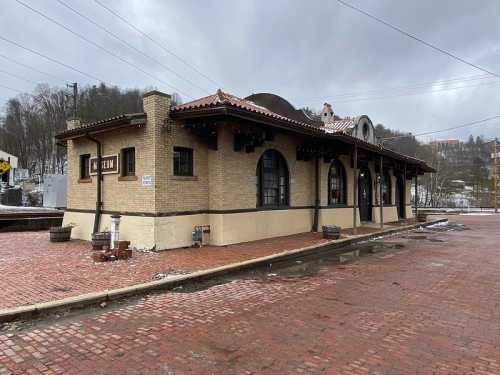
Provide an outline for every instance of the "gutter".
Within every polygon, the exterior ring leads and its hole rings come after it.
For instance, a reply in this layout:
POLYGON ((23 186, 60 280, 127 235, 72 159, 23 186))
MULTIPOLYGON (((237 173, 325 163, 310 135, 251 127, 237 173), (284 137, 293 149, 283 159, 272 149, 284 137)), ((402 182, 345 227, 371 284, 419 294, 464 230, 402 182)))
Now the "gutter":
POLYGON ((89 133, 85 133, 85 137, 96 144, 97 162, 97 176, 96 205, 94 223, 93 230, 93 234, 99 232, 100 221, 102 209, 102 149, 102 144, 96 139, 90 136, 89 133))
POLYGON ((319 156, 315 156, 315 202, 314 209, 313 226, 313 230, 314 232, 318 232, 319 228, 319 218, 320 200, 319 187, 320 183, 319 164, 319 156))

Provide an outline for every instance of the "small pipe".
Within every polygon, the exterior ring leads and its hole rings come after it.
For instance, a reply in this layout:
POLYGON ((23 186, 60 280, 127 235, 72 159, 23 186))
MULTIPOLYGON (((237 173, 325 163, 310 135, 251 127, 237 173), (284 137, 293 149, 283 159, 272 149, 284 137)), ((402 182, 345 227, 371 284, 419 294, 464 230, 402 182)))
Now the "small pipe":
POLYGON ((89 133, 85 134, 86 138, 97 144, 96 145, 97 151, 97 181, 96 200, 95 219, 94 217, 93 235, 99 231, 101 214, 102 207, 102 203, 101 199, 102 195, 102 145, 98 140, 92 137, 88 134, 89 133))

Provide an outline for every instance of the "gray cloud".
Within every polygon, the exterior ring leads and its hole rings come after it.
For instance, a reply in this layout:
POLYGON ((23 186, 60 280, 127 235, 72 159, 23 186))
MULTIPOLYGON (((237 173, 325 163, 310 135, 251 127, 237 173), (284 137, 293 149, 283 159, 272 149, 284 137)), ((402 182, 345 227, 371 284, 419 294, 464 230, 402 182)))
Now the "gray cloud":
MULTIPOLYGON (((206 2, 114 1, 102 0, 216 81, 227 91, 243 97, 256 92, 273 92, 281 95, 297 106, 308 106, 319 109, 326 99, 340 116, 368 114, 373 121, 400 130, 416 133, 440 129, 491 116, 500 113, 498 103, 500 84, 393 98, 375 99, 402 93, 413 93, 417 90, 396 91, 391 88, 444 79, 482 74, 481 72, 437 53, 333 1, 228 1, 206 2), (371 100, 346 101, 338 96, 359 91, 358 98, 367 98, 371 100)), ((406 2, 390 0, 351 0, 354 4, 467 59, 491 70, 500 72, 500 29, 498 25, 500 3, 488 0, 460 1, 453 0, 406 2)), ((0 16, 0 34, 122 87, 154 87, 170 93, 173 89, 139 72, 45 20, 13 1, 3 1, 0 16)), ((194 87, 176 77, 157 64, 127 48, 53 0, 23 0, 179 89, 193 97, 204 96, 205 92, 194 87)), ((209 91, 214 92, 217 87, 135 32, 91 1, 64 0, 76 9, 118 34, 123 38, 209 91)), ((0 41, 0 52, 39 69, 81 84, 95 84, 92 80, 0 41)), ((489 137, 498 135, 499 124, 491 124, 437 135, 433 138, 465 137, 470 133, 489 137)), ((65 84, 5 61, 0 56, 0 68, 33 80, 58 85, 65 84)), ((31 92, 33 85, 0 73, 0 84, 31 92)), ((0 88, 0 101, 17 93, 0 88)), ((500 82, 500 79, 488 79, 483 82, 500 82)), ((482 81, 472 81, 462 84, 471 85, 482 81)), ((432 90, 429 86, 419 92, 432 90)))

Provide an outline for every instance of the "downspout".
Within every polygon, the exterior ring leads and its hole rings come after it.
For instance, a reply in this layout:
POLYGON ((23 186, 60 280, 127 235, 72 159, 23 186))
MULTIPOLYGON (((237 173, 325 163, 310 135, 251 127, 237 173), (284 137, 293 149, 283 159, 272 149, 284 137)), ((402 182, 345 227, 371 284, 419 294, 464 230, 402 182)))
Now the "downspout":
POLYGON ((356 235, 357 233, 357 219, 358 197, 358 149, 357 142, 354 143, 353 168, 354 166, 353 175, 353 234, 356 235))
POLYGON ((415 217, 419 216, 418 215, 418 180, 418 169, 417 169, 415 177, 415 217))
MULTIPOLYGON (((380 214, 380 228, 383 229, 384 227, 384 217, 383 213, 384 209, 383 194, 383 183, 384 179, 383 162, 383 156, 380 156, 380 171, 379 190, 379 194, 380 214)), ((392 184, 391 180, 388 183, 392 184)))
POLYGON ((315 160, 315 203, 314 210, 313 227, 313 231, 318 233, 319 221, 320 198, 319 193, 320 176, 319 173, 319 157, 320 156, 316 155, 315 160))
POLYGON ((93 234, 99 232, 101 214, 102 204, 101 198, 102 194, 102 145, 98 140, 92 137, 87 133, 85 137, 96 144, 97 158, 97 179, 96 202, 95 217, 94 219, 93 234))
MULTIPOLYGON (((404 192, 403 199, 404 205, 403 203, 404 209, 404 210, 402 214, 402 218, 407 219, 406 207, 407 205, 407 187, 406 189, 407 183, 407 164, 405 161, 404 165, 404 169, 403 188, 404 192)), ((410 198, 411 196, 411 183, 410 185, 410 198)), ((411 198, 410 200, 410 205, 411 203, 411 198)))

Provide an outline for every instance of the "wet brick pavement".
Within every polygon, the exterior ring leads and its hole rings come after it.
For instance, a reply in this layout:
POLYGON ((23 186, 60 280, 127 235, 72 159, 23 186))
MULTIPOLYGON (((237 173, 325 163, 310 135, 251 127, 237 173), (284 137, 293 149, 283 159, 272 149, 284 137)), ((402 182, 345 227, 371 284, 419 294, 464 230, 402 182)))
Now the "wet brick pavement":
POLYGON ((500 216, 462 216, 455 219, 467 224, 472 230, 439 233, 428 239, 390 239, 404 243, 405 247, 368 256, 346 265, 328 266, 309 276, 242 279, 191 293, 167 293, 153 295, 97 311, 90 311, 71 317, 37 323, 20 331, 0 332, 0 374, 311 374, 500 374, 500 245, 500 216))
POLYGON ((131 260, 100 263, 93 263, 92 252, 89 242, 75 240, 63 243, 50 243, 48 231, 38 232, 16 232, 0 233, 0 273, 1 277, 0 300, 0 309, 49 301, 82 294, 118 288, 150 281, 156 273, 186 273, 264 256, 288 250, 325 242, 318 233, 308 233, 229 246, 179 249, 155 253, 135 252, 131 260))

